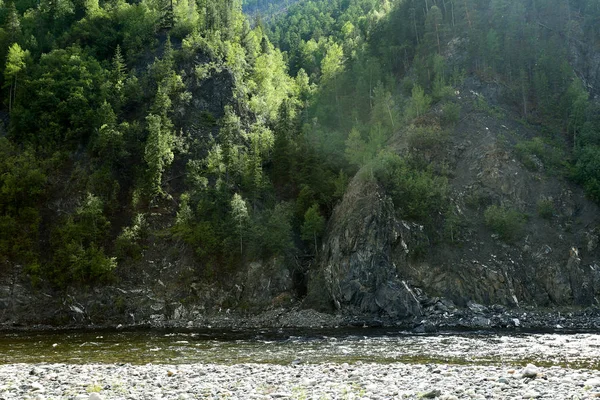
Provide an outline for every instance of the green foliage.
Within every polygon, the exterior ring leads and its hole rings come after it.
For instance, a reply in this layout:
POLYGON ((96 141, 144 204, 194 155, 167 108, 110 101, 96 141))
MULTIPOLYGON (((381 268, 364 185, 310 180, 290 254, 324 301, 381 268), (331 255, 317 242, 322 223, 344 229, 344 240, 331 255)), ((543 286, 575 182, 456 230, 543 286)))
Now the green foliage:
POLYGON ((261 115, 265 116, 271 120, 275 120, 280 107, 283 101, 292 93, 293 87, 293 81, 287 74, 287 68, 283 59, 283 55, 280 50, 274 48, 269 44, 268 51, 257 57, 248 85, 248 90, 252 93, 252 97, 249 103, 252 110, 261 115))
POLYGON ((455 126, 458 122, 460 118, 461 107, 459 104, 451 102, 447 102, 442 105, 442 121, 444 125, 451 126, 455 126))
POLYGON ((565 158, 564 153, 560 148, 546 141, 539 137, 536 137, 528 141, 523 141, 516 144, 515 148, 518 157, 528 169, 536 171, 540 169, 540 161, 548 169, 552 171, 558 170, 562 167, 565 158))
POLYGON ((548 199, 540 199, 537 203, 537 212, 539 216, 545 219, 550 219, 554 216, 555 210, 552 200, 548 199))
POLYGON ((162 180, 162 175, 166 167, 170 165, 174 158, 173 149, 173 135, 171 131, 170 121, 166 121, 158 115, 151 114, 146 117, 149 133, 145 148, 144 159, 147 165, 151 195, 163 194, 161 186, 162 180))
POLYGON ((133 219, 132 224, 123 228, 122 232, 118 235, 115 242, 116 252, 117 256, 122 259, 127 258, 132 258, 137 259, 141 258, 143 248, 142 243, 148 236, 148 225, 143 214, 136 214, 133 219))
MULTIPOLYGON (((327 218, 356 168, 375 177, 392 197, 400 216, 433 227, 444 221, 443 237, 453 242, 459 240, 462 221, 449 207, 447 180, 433 172, 443 170, 447 131, 426 124, 430 107, 440 101, 442 127, 456 126, 461 114, 460 106, 452 101, 455 86, 464 84, 467 71, 481 81, 498 83, 509 108, 520 109, 527 123, 547 125, 566 134, 573 151, 572 178, 584 185, 592 198, 600 200, 600 121, 586 88, 569 65, 570 43, 598 44, 598 8, 593 1, 572 0, 568 10, 565 2, 473 1, 446 2, 369 0, 318 0, 289 3, 282 1, 246 0, 247 8, 266 10, 270 20, 250 24, 241 13, 242 0, 143 0, 138 2, 83 0, 42 0, 38 3, 7 2, 0 13, 0 54, 3 58, 4 102, 10 113, 9 138, 0 138, 0 259, 1 266, 28 265, 29 271, 63 286, 73 283, 94 283, 110 278, 117 255, 121 261, 139 257, 150 230, 142 216, 147 214, 150 197, 160 194, 180 204, 172 234, 193 248, 206 276, 225 277, 243 260, 292 254, 299 237, 316 250, 327 218), (404 159, 382 151, 395 133, 407 131, 408 154, 404 159), (222 82, 231 83, 233 96, 204 102, 204 90, 220 90, 222 82), (76 211, 65 198, 86 198, 76 211), (122 215, 133 215, 133 219, 123 228, 122 215), (49 240, 47 255, 38 246, 49 240), (416 127, 402 128, 415 119, 416 127)), ((553 141, 538 138, 517 144, 515 151, 525 165, 562 171, 571 154, 553 141)), ((504 117, 504 111, 478 95, 473 108, 494 117, 504 117)), ((490 205, 490 198, 485 196, 473 201, 478 209, 490 205)))
POLYGON ((244 224, 248 221, 249 216, 246 203, 241 196, 237 193, 235 193, 231 201, 231 217, 236 225, 239 233, 240 239, 240 253, 243 253, 243 234, 244 224))
POLYGON ((252 233, 253 243, 250 245, 253 247, 252 252, 255 257, 264 259, 274 256, 284 256, 291 252, 294 247, 293 242, 293 231, 291 222, 292 216, 292 209, 290 204, 284 203, 278 203, 273 209, 267 210, 254 221, 253 220, 252 233))
POLYGON ((4 72, 5 80, 10 83, 9 104, 9 111, 12 111, 12 105, 15 100, 16 96, 17 79, 20 73, 26 66, 26 60, 29 56, 29 51, 22 49, 18 43, 13 43, 8 50, 6 65, 4 72))
POLYGON ((372 155, 368 153, 367 145, 366 141, 362 137, 360 130, 356 128, 353 128, 350 133, 346 141, 346 145, 345 154, 347 161, 351 164, 360 167, 370 160, 372 155))
POLYGON ((398 214, 402 218, 426 224, 430 224, 444 215, 448 207, 448 184, 446 178, 435 176, 430 170, 420 170, 413 167, 404 159, 396 154, 386 152, 382 152, 379 157, 375 159, 372 167, 374 176, 392 198, 398 214))
POLYGON ((116 266, 116 259, 105 254, 104 244, 108 237, 110 224, 103 212, 103 201, 89 192, 81 205, 76 209, 75 213, 69 216, 63 225, 56 228, 53 233, 51 243, 54 250, 52 263, 54 268, 49 273, 53 282, 60 286, 76 283, 90 284, 105 281, 112 279, 112 273, 116 266))
POLYGON ((5 138, 0 138, 0 272, 11 271, 14 265, 21 265, 36 270, 40 261, 38 249, 38 237, 41 218, 40 211, 41 202, 44 197, 44 193, 47 180, 45 169, 31 150, 20 151, 5 138))
POLYGON ((171 31, 174 37, 183 38, 190 34, 193 30, 197 28, 200 22, 200 15, 197 9, 197 4, 195 0, 179 0, 174 3, 173 9, 174 19, 174 25, 172 31, 171 31))
POLYGON ((449 137, 447 132, 441 130, 437 127, 433 126, 419 126, 421 127, 410 126, 407 135, 407 143, 410 148, 417 150, 417 154, 428 154, 430 158, 435 158, 439 159, 442 158, 442 154, 446 149, 449 137))
POLYGON ((317 204, 313 204, 306 212, 304 215, 304 221, 301 228, 301 238, 312 245, 316 255, 318 252, 318 239, 320 239, 323 233, 325 226, 325 220, 321 214, 319 208, 317 204))
POLYGON ((419 85, 415 85, 412 90, 412 95, 408 105, 406 109, 405 116, 407 120, 411 120, 422 116, 428 111, 431 104, 431 100, 430 96, 426 95, 423 89, 419 85))
POLYGON ((106 72, 96 60, 85 55, 76 46, 64 50, 59 49, 43 55, 21 86, 20 93, 15 102, 11 116, 11 134, 17 140, 27 142, 50 149, 71 145, 86 144, 93 131, 101 126, 103 122, 99 120, 97 111, 105 101, 105 92, 103 86, 106 80, 106 72))
POLYGON ((506 206, 502 206, 492 205, 485 210, 484 217, 486 226, 499 236, 503 241, 510 242, 517 240, 522 235, 525 221, 525 218, 523 214, 506 206))
POLYGON ((577 160, 575 164, 574 178, 584 186, 589 196, 596 202, 600 202, 600 146, 594 145, 589 145, 582 148, 577 154, 577 160))

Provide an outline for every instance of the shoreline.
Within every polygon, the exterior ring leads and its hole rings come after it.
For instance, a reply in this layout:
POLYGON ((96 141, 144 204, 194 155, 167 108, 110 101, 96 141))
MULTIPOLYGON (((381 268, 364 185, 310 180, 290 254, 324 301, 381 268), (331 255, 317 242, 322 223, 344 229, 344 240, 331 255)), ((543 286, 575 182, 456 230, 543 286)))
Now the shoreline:
POLYGON ((477 304, 466 308, 443 313, 435 312, 423 316, 404 319, 392 319, 349 312, 332 314, 320 312, 310 309, 274 309, 259 314, 247 315, 234 312, 209 314, 195 319, 167 319, 143 321, 135 324, 97 324, 81 322, 75 322, 63 325, 35 324, 28 325, 5 322, 0 324, 0 333, 13 332, 53 332, 87 330, 164 330, 246 331, 265 329, 304 330, 368 328, 391 328, 418 334, 444 332, 464 332, 486 330, 502 332, 554 332, 559 333, 600 331, 600 308, 590 307, 583 309, 558 309, 520 308, 509 309, 499 306, 486 307, 477 304))

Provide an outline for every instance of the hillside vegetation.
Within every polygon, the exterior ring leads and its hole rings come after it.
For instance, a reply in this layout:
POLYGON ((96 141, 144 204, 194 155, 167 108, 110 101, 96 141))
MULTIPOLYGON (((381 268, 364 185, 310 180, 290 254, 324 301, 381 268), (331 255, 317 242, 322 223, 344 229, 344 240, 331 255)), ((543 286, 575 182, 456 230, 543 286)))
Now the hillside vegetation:
MULTIPOLYGON (((350 178, 356 174, 385 188, 402 219, 423 225, 431 243, 455 243, 465 222, 451 205, 449 179, 453 177, 444 154, 447 143, 465 117, 465 103, 459 93, 470 90, 469 81, 502 88, 492 104, 478 93, 467 107, 499 119, 510 115, 532 135, 507 137, 507 143, 527 168, 536 172, 542 162, 546 173, 579 183, 592 201, 600 201, 600 106, 594 97, 600 95, 600 3, 596 0, 493 0, 370 0, 244 1, 247 11, 286 9, 265 22, 244 17, 241 0, 46 1, 10 0, 0 5, 0 52, 4 126, 0 134, 0 274, 60 289, 121 281, 167 248, 192 254, 195 278, 225 284, 249 262, 279 259, 294 273, 297 293, 303 295, 308 265, 319 253, 330 215, 344 194, 350 178)), ((524 216, 496 203, 484 213, 488 228, 508 243, 516 239, 524 216)), ((539 214, 552 218, 552 204, 539 202, 539 214)))

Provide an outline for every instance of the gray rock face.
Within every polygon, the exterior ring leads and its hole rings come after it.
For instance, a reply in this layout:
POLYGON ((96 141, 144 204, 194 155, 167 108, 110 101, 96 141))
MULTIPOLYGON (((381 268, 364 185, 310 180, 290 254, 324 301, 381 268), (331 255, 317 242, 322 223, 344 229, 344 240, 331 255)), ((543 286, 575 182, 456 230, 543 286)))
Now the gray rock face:
POLYGON ((591 45, 585 41, 571 40, 571 62, 577 74, 593 97, 598 98, 600 95, 600 53, 591 45))
POLYGON ((365 182, 360 178, 355 178, 349 187, 342 203, 335 211, 331 219, 329 232, 322 248, 321 269, 317 271, 309 288, 309 300, 322 306, 334 305, 339 306, 350 306, 364 313, 383 313, 391 317, 404 317, 421 315, 421 308, 417 297, 407 282, 403 269, 407 266, 406 260, 411 256, 412 249, 424 239, 419 225, 406 223, 395 218, 393 202, 383 195, 374 183, 365 182))
POLYGON ((269 305, 273 302, 283 302, 290 299, 293 286, 292 278, 289 270, 283 262, 283 260, 278 259, 274 259, 264 263, 255 262, 248 264, 245 269, 238 275, 236 286, 240 290, 239 300, 249 307, 262 308, 269 305))

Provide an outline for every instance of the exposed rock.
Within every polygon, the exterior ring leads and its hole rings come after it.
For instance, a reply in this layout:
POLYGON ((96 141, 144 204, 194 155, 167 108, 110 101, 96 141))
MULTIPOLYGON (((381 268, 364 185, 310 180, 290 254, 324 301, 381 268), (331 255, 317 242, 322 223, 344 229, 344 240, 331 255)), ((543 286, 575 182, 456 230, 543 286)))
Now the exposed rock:
POLYGON ((248 264, 245 269, 238 275, 235 287, 239 289, 239 301, 243 303, 246 307, 264 308, 273 303, 289 302, 292 297, 290 293, 293 289, 293 284, 291 274, 283 259, 274 259, 267 262, 253 262, 248 264))
POLYGON ((407 260, 423 238, 422 229, 418 224, 410 224, 396 219, 393 204, 390 199, 382 195, 376 184, 357 177, 351 183, 342 203, 334 212, 329 225, 329 231, 322 250, 321 267, 311 281, 309 288, 309 302, 332 307, 335 303, 356 308, 359 312, 375 314, 381 312, 391 317, 398 318, 421 315, 422 311, 417 296, 406 280, 404 270, 408 267, 407 260), (400 253, 396 256, 392 253, 396 250, 400 253))
MULTIPOLYGON (((586 199, 582 189, 559 177, 546 175, 542 168, 529 171, 500 136, 507 130, 519 130, 522 137, 536 133, 508 118, 484 116, 465 101, 467 97, 483 97, 494 105, 502 95, 500 86, 488 93, 485 85, 470 77, 465 84, 461 105, 469 112, 457 127, 443 156, 450 169, 451 203, 466 227, 448 242, 428 235, 421 225, 399 219, 392 200, 365 170, 352 179, 343 199, 333 212, 318 260, 311 271, 307 304, 330 309, 343 309, 350 313, 377 314, 396 319, 423 315, 449 318, 454 309, 432 299, 446 299, 470 311, 457 325, 517 327, 531 324, 518 316, 505 318, 506 309, 516 307, 589 306, 600 302, 600 254, 596 229, 600 222, 598 207, 586 199), (502 204, 529 217, 513 241, 503 240, 484 223, 484 210, 493 204, 502 204), (551 200, 555 210, 550 221, 538 215, 537 204, 540 199, 551 200)), ((404 131, 392 138, 393 150, 401 154, 406 150, 404 131)))

